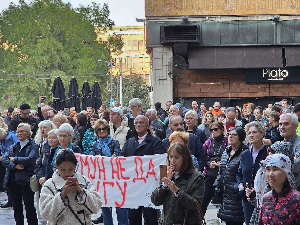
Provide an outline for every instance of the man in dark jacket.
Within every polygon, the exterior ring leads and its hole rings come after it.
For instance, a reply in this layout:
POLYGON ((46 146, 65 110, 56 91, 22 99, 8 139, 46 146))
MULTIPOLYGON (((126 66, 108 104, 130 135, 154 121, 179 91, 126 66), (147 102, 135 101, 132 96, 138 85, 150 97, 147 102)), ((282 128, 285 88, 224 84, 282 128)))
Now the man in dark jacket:
POLYGON ((22 104, 20 107, 21 113, 16 115, 11 121, 10 124, 9 130, 16 131, 19 124, 22 123, 27 123, 30 125, 32 133, 32 137, 34 137, 36 133, 38 128, 38 124, 36 119, 32 116, 30 114, 30 106, 27 104, 22 104))
MULTIPOLYGON (((204 168, 206 164, 206 154, 204 150, 203 145, 200 140, 197 136, 191 133, 189 133, 188 149, 190 150, 191 154, 192 155, 193 155, 197 158, 199 167, 199 171, 203 172, 204 168)), ((170 120, 169 127, 172 132, 177 131, 185 132, 184 131, 184 126, 182 117, 178 115, 174 115, 170 117, 170 120)), ((169 136, 162 141, 164 148, 164 152, 167 152, 168 149, 170 144, 169 141, 169 136)))
MULTIPOLYGON (((135 137, 129 139, 125 142, 122 150, 121 151, 120 155, 125 156, 137 156, 150 155, 159 154, 163 153, 163 146, 161 140, 157 137, 152 135, 148 129, 150 125, 149 121, 146 117, 142 115, 138 115, 134 121, 136 135, 135 133, 135 137)), ((157 210, 152 208, 144 207, 140 207, 136 209, 129 209, 129 218, 130 224, 138 225, 142 225, 142 214, 144 214, 144 219, 147 224, 157 224, 157 210)))

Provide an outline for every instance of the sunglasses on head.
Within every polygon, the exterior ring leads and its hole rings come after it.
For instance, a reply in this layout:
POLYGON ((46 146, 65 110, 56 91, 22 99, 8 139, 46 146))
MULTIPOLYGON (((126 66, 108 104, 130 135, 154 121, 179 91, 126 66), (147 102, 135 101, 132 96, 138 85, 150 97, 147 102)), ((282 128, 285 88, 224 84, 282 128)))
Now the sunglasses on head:
POLYGON ((216 131, 220 128, 214 128, 210 129, 210 132, 215 131, 216 131))

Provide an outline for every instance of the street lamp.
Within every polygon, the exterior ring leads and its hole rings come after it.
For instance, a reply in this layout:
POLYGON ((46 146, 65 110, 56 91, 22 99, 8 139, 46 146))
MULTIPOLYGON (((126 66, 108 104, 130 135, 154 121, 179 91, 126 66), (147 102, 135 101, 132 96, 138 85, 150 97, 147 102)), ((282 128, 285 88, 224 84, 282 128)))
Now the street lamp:
POLYGON ((112 59, 109 60, 111 61, 105 61, 101 59, 99 59, 98 62, 106 62, 107 64, 107 68, 110 69, 111 69, 110 74, 111 79, 110 84, 110 90, 111 88, 110 93, 110 108, 112 105, 112 67, 113 69, 112 59))

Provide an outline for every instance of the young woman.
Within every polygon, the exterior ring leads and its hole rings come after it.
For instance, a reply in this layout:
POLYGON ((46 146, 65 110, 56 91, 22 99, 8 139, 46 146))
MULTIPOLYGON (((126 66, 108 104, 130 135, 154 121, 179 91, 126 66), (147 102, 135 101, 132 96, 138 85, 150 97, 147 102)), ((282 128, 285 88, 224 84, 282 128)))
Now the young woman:
POLYGON ((98 212, 102 204, 100 195, 96 192, 94 187, 87 177, 82 176, 81 174, 75 171, 77 166, 77 160, 75 155, 71 149, 63 149, 56 157, 56 165, 57 169, 52 178, 46 181, 41 191, 40 202, 40 208, 42 217, 47 220, 49 225, 60 224, 92 224, 91 218, 91 214, 98 212))
POLYGON ((216 122, 216 118, 213 113, 209 111, 210 112, 207 112, 205 116, 202 120, 202 124, 198 126, 199 129, 204 131, 206 136, 206 139, 210 138, 211 134, 209 127, 213 122, 216 122))
POLYGON ((167 164, 168 162, 167 177, 163 178, 162 183, 152 192, 151 199, 152 203, 157 206, 163 204, 162 223, 166 225, 179 224, 202 224, 201 216, 199 212, 204 192, 204 184, 203 175, 194 168, 191 155, 186 145, 176 142, 170 146, 167 153, 167 164))

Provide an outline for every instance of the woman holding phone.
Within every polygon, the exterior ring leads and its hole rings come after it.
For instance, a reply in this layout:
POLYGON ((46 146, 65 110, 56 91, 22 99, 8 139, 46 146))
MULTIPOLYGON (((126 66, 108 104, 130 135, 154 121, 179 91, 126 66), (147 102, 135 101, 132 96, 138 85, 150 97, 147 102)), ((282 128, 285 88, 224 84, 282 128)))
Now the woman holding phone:
POLYGON ((57 170, 54 172, 53 177, 46 181, 41 190, 40 202, 39 205, 42 217, 47 220, 49 225, 60 224, 92 224, 91 214, 96 214, 100 208, 102 204, 101 198, 98 192, 96 192, 94 187, 88 178, 75 171, 77 166, 77 160, 74 152, 70 149, 63 149, 56 157, 56 164, 57 170))
POLYGON ((161 221, 163 225, 182 224, 202 224, 202 215, 200 206, 203 198, 204 190, 204 182, 202 174, 195 169, 190 152, 185 144, 176 142, 170 146, 167 152, 167 164, 168 162, 167 176, 163 178, 161 184, 152 192, 151 199, 152 203, 157 206, 163 205, 163 211, 161 221))

